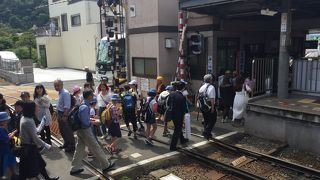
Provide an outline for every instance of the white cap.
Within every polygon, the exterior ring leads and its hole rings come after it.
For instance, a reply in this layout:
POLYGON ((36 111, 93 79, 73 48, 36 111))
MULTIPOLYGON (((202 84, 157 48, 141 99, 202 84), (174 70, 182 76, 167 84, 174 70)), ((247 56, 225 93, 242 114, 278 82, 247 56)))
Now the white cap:
POLYGON ((129 83, 129 85, 137 85, 137 81, 135 80, 131 80, 129 83))

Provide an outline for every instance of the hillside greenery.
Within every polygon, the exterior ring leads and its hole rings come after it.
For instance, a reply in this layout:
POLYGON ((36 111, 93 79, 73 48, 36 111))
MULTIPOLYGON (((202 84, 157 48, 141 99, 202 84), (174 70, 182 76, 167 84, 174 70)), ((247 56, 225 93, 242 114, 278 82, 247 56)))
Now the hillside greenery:
POLYGON ((35 36, 35 29, 32 27, 40 27, 46 25, 49 21, 49 15, 48 11, 47 0, 0 0, 0 51, 8 50, 15 52, 20 59, 24 59, 31 58, 37 61, 36 45, 35 36))

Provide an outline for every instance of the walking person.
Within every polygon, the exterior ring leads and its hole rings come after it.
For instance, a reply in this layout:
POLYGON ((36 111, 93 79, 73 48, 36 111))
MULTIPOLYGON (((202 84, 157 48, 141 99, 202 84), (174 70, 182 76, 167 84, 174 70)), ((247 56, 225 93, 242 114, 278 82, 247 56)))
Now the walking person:
POLYGON ((106 138, 108 134, 107 133, 107 126, 105 121, 101 117, 102 112, 105 110, 107 105, 111 102, 109 89, 107 85, 105 84, 100 84, 100 91, 97 95, 97 101, 98 111, 98 115, 100 118, 101 125, 102 135, 101 139, 105 139, 106 138))
POLYGON ((3 94, 0 93, 0 112, 7 112, 10 116, 11 113, 10 108, 7 104, 5 99, 4 98, 3 94))
POLYGON ((139 130, 140 132, 144 132, 145 128, 142 123, 141 120, 140 116, 142 116, 141 108, 143 104, 143 97, 141 93, 138 89, 138 84, 136 80, 133 80, 129 82, 130 88, 131 88, 129 92, 133 93, 137 98, 136 107, 137 116, 136 114, 137 119, 137 123, 138 122, 140 126, 139 130))
POLYGON ((39 108, 34 102, 30 101, 25 101, 23 111, 23 116, 20 123, 20 131, 21 151, 19 167, 19 180, 25 180, 28 178, 32 178, 36 177, 40 174, 47 180, 55 180, 59 179, 59 176, 50 178, 46 170, 46 163, 42 157, 39 152, 38 147, 42 147, 42 149, 50 149, 51 145, 47 144, 38 137, 36 127, 34 122, 34 118, 36 117, 39 112, 39 108))
POLYGON ((57 105, 58 117, 59 130, 63 138, 64 142, 65 143, 61 146, 60 147, 61 149, 65 149, 65 152, 70 152, 70 153, 74 152, 75 148, 75 141, 72 129, 67 121, 68 115, 71 108, 71 104, 72 99, 70 94, 67 90, 63 88, 63 81, 59 80, 55 80, 57 81, 54 81, 54 86, 56 91, 59 92, 59 97, 57 105))
POLYGON ((155 89, 151 88, 148 93, 147 101, 145 105, 146 117, 146 121, 145 121, 147 125, 146 134, 146 138, 145 140, 146 144, 151 145, 153 145, 152 138, 154 135, 157 129, 156 116, 157 109, 158 105, 155 99, 157 92, 155 89), (152 126, 152 130, 151 128, 152 126))
POLYGON ((117 102, 121 100, 118 94, 113 94, 111 98, 111 104, 112 104, 109 109, 110 117, 111 118, 109 124, 108 122, 109 133, 111 137, 111 144, 107 145, 107 149, 110 153, 115 154, 119 153, 121 150, 122 149, 118 148, 118 144, 119 138, 123 137, 122 136, 120 126, 120 121, 121 113, 119 109, 117 107, 117 102))
POLYGON ((107 86, 108 88, 107 82, 108 84, 108 78, 104 76, 100 78, 100 83, 96 88, 94 92, 95 95, 97 96, 101 90, 101 85, 103 84, 107 86))
POLYGON ((173 89, 174 88, 170 85, 169 84, 166 88, 166 90, 161 93, 160 94, 158 98, 158 113, 160 114, 160 118, 163 117, 164 125, 163 137, 164 136, 168 136, 170 133, 167 126, 168 122, 169 119, 165 117, 165 113, 167 109, 167 100, 173 89))
POLYGON ((236 93, 233 106, 233 116, 232 121, 234 126, 237 126, 242 124, 247 103, 248 103, 249 95, 251 91, 251 89, 248 83, 245 83, 245 79, 241 76, 239 76, 236 80, 236 84, 235 89, 236 93))
POLYGON ((86 81, 88 84, 89 82, 91 86, 94 87, 95 86, 94 81, 93 75, 91 71, 90 71, 88 67, 85 67, 84 69, 86 72, 86 81))
POLYGON ((31 99, 30 100, 31 96, 30 98, 30 93, 26 91, 22 91, 24 92, 21 92, 20 98, 22 99, 20 100, 26 101, 30 101, 31 99))
POLYGON ((14 111, 11 117, 11 119, 8 124, 8 130, 10 133, 14 131, 16 131, 16 136, 19 136, 20 128, 20 121, 22 117, 23 107, 24 102, 21 100, 17 100, 14 105, 14 111))
POLYGON ((41 121, 44 119, 44 128, 41 130, 40 135, 42 140, 51 145, 51 134, 50 127, 52 119, 51 114, 49 109, 50 107, 50 99, 47 93, 45 87, 41 84, 37 84, 34 91, 34 101, 39 107, 40 111, 37 116, 37 119, 41 121))
POLYGON ((185 83, 183 82, 179 82, 176 87, 177 91, 174 92, 169 95, 168 100, 168 111, 167 109, 168 115, 172 119, 174 126, 174 132, 172 137, 170 146, 170 150, 173 151, 177 150, 178 139, 182 145, 188 142, 188 140, 184 138, 182 130, 183 126, 183 122, 185 113, 187 113, 187 104, 185 96, 182 93, 185 87, 185 83))
POLYGON ((220 94, 222 99, 223 111, 222 116, 222 121, 223 123, 228 121, 228 119, 231 119, 231 107, 233 106, 233 102, 235 94, 234 88, 232 82, 231 75, 230 71, 226 71, 221 85, 220 86, 220 94))
POLYGON ((10 117, 8 113, 6 112, 0 112, 0 179, 4 178, 4 175, 6 175, 9 168, 9 172, 8 177, 9 179, 13 179, 17 178, 17 176, 15 172, 15 167, 17 163, 16 158, 13 153, 12 150, 10 142, 13 137, 14 136, 16 131, 9 133, 7 129, 8 127, 8 122, 10 121, 10 117))
POLYGON ((77 130, 77 135, 78 139, 76 147, 76 150, 73 157, 71 165, 72 165, 70 173, 70 175, 74 175, 83 172, 84 170, 85 169, 81 168, 82 165, 82 161, 86 154, 85 149, 86 145, 89 149, 91 153, 92 152, 99 162, 102 170, 104 172, 108 170, 114 166, 114 163, 108 161, 109 157, 107 157, 107 156, 96 140, 92 132, 91 128, 90 107, 90 103, 92 100, 94 95, 92 91, 90 90, 84 89, 83 94, 84 102, 80 105, 78 113, 79 120, 82 128, 77 130))
POLYGON ((204 120, 203 122, 204 130, 202 134, 204 138, 208 139, 208 140, 212 138, 212 134, 211 133, 217 119, 217 114, 215 105, 216 97, 215 87, 212 84, 214 80, 212 74, 208 74, 204 76, 204 84, 200 87, 199 92, 198 102, 200 106, 200 109, 202 112, 204 120))
POLYGON ((136 116, 135 109, 136 111, 137 98, 135 94, 134 93, 130 93, 130 87, 129 85, 125 85, 124 88, 125 91, 121 94, 122 101, 123 113, 125 123, 128 130, 129 131, 128 136, 131 136, 132 132, 131 128, 129 123, 131 123, 133 127, 134 139, 138 139, 137 138, 136 132, 138 128, 137 125, 136 116))
POLYGON ((75 85, 75 87, 74 85, 72 89, 73 93, 74 94, 72 94, 75 99, 76 100, 75 105, 80 105, 82 102, 83 98, 81 92, 81 87, 77 85, 75 85))
POLYGON ((165 87, 166 87, 163 82, 164 80, 162 76, 158 76, 156 80, 157 80, 156 84, 156 88, 157 94, 158 96, 161 92, 165 91, 165 87))

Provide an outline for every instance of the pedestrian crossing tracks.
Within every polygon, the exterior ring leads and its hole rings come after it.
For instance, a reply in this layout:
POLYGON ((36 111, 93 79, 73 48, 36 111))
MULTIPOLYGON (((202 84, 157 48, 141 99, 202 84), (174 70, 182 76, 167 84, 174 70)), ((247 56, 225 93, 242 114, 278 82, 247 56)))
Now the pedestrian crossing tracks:
MULTIPOLYGON (((108 172, 109 176, 116 177, 122 174, 130 174, 130 170, 134 172, 134 169, 144 168, 148 167, 147 169, 151 168, 163 163, 165 164, 167 163, 176 156, 181 153, 177 151, 170 151, 168 146, 158 142, 154 140, 154 145, 150 147, 139 141, 143 141, 143 137, 140 137, 135 144, 133 138, 130 144, 137 145, 134 147, 130 147, 126 150, 124 150, 117 161, 117 164, 122 164, 123 160, 127 159, 127 162, 122 165, 123 166, 119 165, 119 166, 113 170, 108 172)), ((201 138, 198 134, 197 136, 192 136, 188 144, 185 148, 190 150, 193 149, 200 148, 210 143, 211 142, 201 138)), ((155 137, 157 140, 170 143, 171 137, 162 137, 163 128, 159 125, 155 137)), ((236 130, 231 132, 220 132, 222 133, 217 132, 215 138, 219 140, 229 137, 238 133, 236 130)), ((126 138, 127 135, 126 131, 122 131, 124 136, 125 137, 121 139, 127 139, 131 140, 132 137, 126 138)), ((124 124, 120 128, 125 129, 126 128, 124 124)), ((118 145, 121 147, 121 144, 118 145)), ((173 133, 171 130, 171 134, 173 133)))

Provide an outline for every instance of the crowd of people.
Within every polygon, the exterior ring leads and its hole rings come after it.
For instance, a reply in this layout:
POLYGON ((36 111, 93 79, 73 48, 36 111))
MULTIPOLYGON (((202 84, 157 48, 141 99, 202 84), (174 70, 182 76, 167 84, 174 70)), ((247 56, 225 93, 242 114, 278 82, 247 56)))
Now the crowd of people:
MULTIPOLYGON (((93 78, 88 70, 87 81, 82 87, 75 85, 70 92, 64 88, 63 81, 59 80, 54 81, 54 87, 59 96, 56 106, 57 120, 60 133, 63 139, 63 144, 59 148, 73 155, 70 172, 70 176, 83 172, 82 159, 86 156, 93 156, 99 161, 102 171, 107 171, 114 166, 114 162, 110 161, 110 156, 121 151, 118 145, 122 134, 119 122, 123 119, 128 131, 128 136, 133 135, 133 139, 138 139, 138 132, 144 134, 144 140, 147 145, 153 146, 153 141, 159 120, 164 122, 163 136, 169 136, 168 123, 173 120, 174 129, 171 141, 170 150, 177 150, 178 140, 182 145, 189 141, 188 137, 183 135, 183 127, 189 117, 185 116, 190 112, 190 103, 187 97, 186 87, 187 83, 183 81, 173 82, 166 86, 162 76, 157 76, 157 84, 155 88, 150 88, 145 98, 138 88, 138 84, 135 79, 125 85, 120 93, 113 93, 111 88, 107 85, 108 81, 107 77, 102 77, 99 84, 94 88, 93 78), (98 139, 109 142, 106 146, 102 146, 98 139), (74 119, 79 127, 74 127, 74 123, 70 123, 70 119, 74 119), (77 136, 77 141, 74 137, 75 132, 77 136), (104 148, 109 152, 105 153, 104 148)), ((2 94, 0 94, 0 124, 1 162, 0 175, 8 174, 12 178, 23 179, 35 177, 40 174, 46 179, 59 179, 59 177, 49 177, 45 168, 46 164, 41 155, 44 150, 52 147, 50 127, 54 111, 51 101, 44 86, 40 84, 35 87, 32 100, 29 92, 22 92, 19 100, 14 105, 14 112, 9 108, 2 94), (20 158, 19 166, 19 175, 15 174, 16 156, 20 158), (17 139, 21 140, 17 147, 17 139)), ((204 75, 204 82, 199 91, 198 104, 203 115, 203 136, 207 139, 212 138, 212 131, 217 119, 217 108, 223 110, 223 120, 230 116, 229 109, 233 108, 232 121, 242 119, 245 106, 250 88, 250 83, 240 76, 232 78, 228 71, 218 79, 218 96, 216 96, 216 88, 214 84, 214 76, 210 74, 204 75)))

